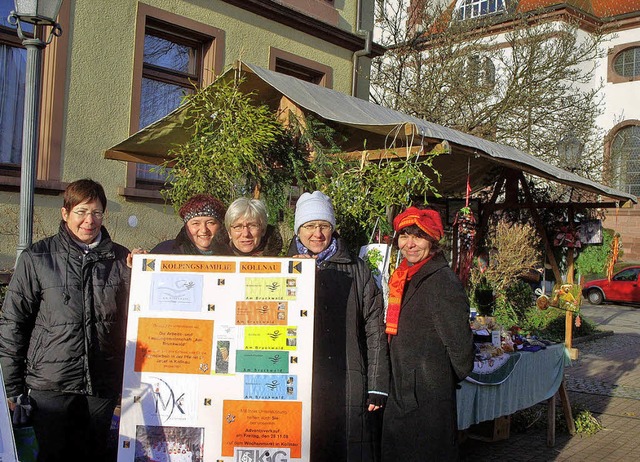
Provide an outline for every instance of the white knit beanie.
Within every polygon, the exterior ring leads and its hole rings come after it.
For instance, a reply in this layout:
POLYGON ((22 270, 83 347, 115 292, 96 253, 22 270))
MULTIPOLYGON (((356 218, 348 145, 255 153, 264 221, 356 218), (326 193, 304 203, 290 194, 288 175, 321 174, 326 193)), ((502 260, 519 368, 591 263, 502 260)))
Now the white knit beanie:
POLYGON ((334 210, 332 204, 331 199, 323 193, 319 191, 315 191, 312 193, 303 193, 299 198, 296 204, 294 227, 295 232, 297 235, 301 226, 310 221, 317 220, 321 220, 329 222, 335 230, 336 224, 334 210))

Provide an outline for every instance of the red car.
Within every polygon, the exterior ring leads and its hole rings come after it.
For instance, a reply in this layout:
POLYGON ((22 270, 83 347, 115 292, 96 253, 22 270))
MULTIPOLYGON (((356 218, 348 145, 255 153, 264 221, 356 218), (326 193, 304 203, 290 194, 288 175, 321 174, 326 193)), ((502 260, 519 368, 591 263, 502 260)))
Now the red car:
POLYGON ((621 270, 614 275, 611 280, 605 279, 592 280, 584 284, 582 291, 583 296, 587 299, 589 303, 596 305, 600 304, 604 301, 617 302, 640 303, 640 287, 638 279, 640 272, 640 266, 631 266, 621 270))

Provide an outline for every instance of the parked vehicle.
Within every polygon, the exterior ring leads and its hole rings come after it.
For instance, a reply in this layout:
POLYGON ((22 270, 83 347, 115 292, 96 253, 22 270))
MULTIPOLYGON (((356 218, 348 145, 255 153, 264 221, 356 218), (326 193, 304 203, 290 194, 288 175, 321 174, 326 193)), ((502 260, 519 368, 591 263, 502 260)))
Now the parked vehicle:
POLYGON ((596 305, 600 304, 604 301, 617 302, 640 303, 640 287, 638 279, 640 272, 640 266, 632 266, 623 269, 615 274, 609 282, 608 278, 593 280, 584 284, 582 291, 583 296, 592 304, 596 305))

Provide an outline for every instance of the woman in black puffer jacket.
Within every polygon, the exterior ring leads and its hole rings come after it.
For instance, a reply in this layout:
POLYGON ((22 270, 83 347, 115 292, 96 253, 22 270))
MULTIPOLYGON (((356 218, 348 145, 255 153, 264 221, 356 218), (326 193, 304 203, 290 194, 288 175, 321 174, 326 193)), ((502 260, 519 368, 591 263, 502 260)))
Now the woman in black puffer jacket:
POLYGON ((126 263, 129 250, 112 241, 102 222, 107 203, 103 188, 99 183, 86 179, 71 183, 65 191, 60 228, 57 234, 34 244, 20 255, 6 295, 0 318, 0 362, 10 403, 19 395, 29 393, 33 407, 33 424, 39 446, 38 461, 104 460, 108 433, 113 413, 121 392, 126 333, 127 306, 131 272, 126 263))

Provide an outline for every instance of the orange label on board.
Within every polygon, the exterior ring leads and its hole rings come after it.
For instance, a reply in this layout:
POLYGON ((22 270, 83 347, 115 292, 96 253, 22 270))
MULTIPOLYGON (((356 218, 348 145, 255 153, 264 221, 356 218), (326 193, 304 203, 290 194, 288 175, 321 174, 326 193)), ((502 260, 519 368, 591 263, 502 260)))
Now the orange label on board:
POLYGON ((292 458, 301 458, 302 402, 262 401, 240 400, 224 400, 223 405, 223 412, 222 457, 234 456, 234 447, 289 448, 292 458))
POLYGON ((166 272, 205 272, 228 273, 236 273, 236 262, 222 261, 179 261, 165 260, 167 261, 162 261, 160 270, 166 272))
POLYGON ((281 272, 281 262, 257 261, 240 261, 240 273, 277 273, 281 272))
POLYGON ((236 325, 287 325, 287 302, 259 301, 240 301, 236 303, 236 325))
POLYGON ((156 372, 198 374, 207 374, 211 373, 212 358, 213 330, 214 322, 210 320, 159 318, 139 318, 134 371, 139 372, 156 372))

